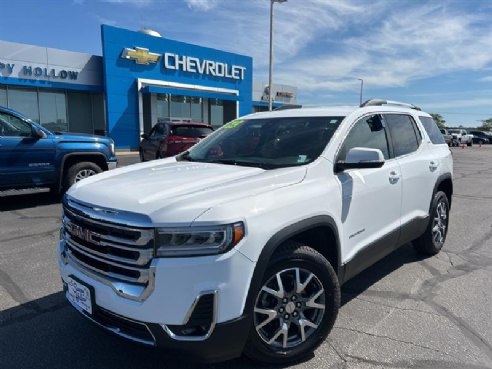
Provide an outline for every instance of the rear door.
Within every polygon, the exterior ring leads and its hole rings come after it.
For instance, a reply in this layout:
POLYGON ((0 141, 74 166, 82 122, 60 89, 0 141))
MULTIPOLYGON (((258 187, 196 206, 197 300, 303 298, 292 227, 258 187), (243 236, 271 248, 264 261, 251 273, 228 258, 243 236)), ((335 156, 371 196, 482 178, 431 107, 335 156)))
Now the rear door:
POLYGON ((0 187, 38 186, 47 185, 54 183, 56 179, 56 171, 55 162, 56 148, 53 136, 49 135, 44 138, 35 137, 32 132, 32 128, 31 124, 13 115, 6 112, 0 112, 0 187))
MULTIPOLYGON (((395 158, 397 159, 401 169, 402 181, 401 221, 403 230, 407 229, 417 233, 421 231, 420 226, 425 226, 429 211, 430 204, 435 184, 440 172, 440 161, 432 147, 426 140, 422 141, 424 136, 417 125, 415 120, 410 114, 398 113, 385 113, 384 118, 389 130, 395 158)), ((440 132, 436 126, 435 139, 440 141, 444 150, 449 151, 440 132)), ((403 242, 410 241, 411 235, 407 235, 402 232, 403 242)))

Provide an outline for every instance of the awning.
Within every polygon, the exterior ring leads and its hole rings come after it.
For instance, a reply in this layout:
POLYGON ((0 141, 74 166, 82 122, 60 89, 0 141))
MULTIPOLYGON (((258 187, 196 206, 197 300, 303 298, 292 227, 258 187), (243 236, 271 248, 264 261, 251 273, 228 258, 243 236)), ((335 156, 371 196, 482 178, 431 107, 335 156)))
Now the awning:
POLYGON ((207 91, 179 88, 172 87, 150 86, 142 87, 140 91, 143 93, 149 93, 168 94, 186 96, 207 98, 238 101, 241 100, 239 96, 234 94, 223 93, 207 91))

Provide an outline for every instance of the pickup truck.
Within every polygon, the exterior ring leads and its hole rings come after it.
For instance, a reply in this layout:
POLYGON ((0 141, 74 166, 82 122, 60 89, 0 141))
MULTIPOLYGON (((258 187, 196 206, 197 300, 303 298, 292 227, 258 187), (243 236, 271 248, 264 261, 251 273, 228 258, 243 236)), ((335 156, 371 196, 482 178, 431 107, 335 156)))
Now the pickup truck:
POLYGON ((52 194, 56 195, 66 190, 73 184, 82 179, 109 169, 115 168, 117 163, 114 148, 114 142, 111 138, 84 134, 55 134, 30 119, 11 109, 0 107, 0 191, 39 187, 49 187, 52 194))
POLYGON ((449 132, 453 137, 455 139, 461 144, 465 144, 468 146, 472 146, 473 144, 473 135, 467 133, 467 131, 463 129, 450 129, 449 132))

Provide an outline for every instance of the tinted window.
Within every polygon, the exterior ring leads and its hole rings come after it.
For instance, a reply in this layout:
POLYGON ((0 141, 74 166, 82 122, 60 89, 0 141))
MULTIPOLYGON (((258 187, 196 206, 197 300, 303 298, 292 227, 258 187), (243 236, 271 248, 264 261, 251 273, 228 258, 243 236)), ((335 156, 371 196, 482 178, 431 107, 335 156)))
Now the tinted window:
POLYGON ((443 133, 438 127, 434 120, 430 117, 421 117, 423 116, 419 117, 419 118, 425 129, 430 139, 433 144, 445 144, 445 139, 444 141, 443 133))
POLYGON ((382 121, 379 115, 371 115, 373 116, 366 117, 356 122, 347 136, 339 153, 338 160, 345 160, 346 154, 351 148, 358 147, 363 147, 377 149, 381 150, 385 159, 389 158, 388 142, 387 141, 386 135, 382 121))
POLYGON ((415 125, 410 116, 401 114, 386 114, 385 117, 391 136, 393 147, 395 157, 402 156, 413 152, 417 150, 419 145, 415 129, 415 125))
POLYGON ((0 136, 4 136, 19 137, 19 136, 28 137, 32 135, 31 126, 22 120, 16 117, 6 113, 0 112, 0 136))
POLYGON ((152 137, 159 137, 164 135, 166 131, 165 125, 163 124, 157 124, 153 129, 150 135, 152 137))
POLYGON ((209 127, 187 126, 174 126, 173 129, 173 135, 177 136, 188 137, 202 137, 212 133, 212 129, 209 127))

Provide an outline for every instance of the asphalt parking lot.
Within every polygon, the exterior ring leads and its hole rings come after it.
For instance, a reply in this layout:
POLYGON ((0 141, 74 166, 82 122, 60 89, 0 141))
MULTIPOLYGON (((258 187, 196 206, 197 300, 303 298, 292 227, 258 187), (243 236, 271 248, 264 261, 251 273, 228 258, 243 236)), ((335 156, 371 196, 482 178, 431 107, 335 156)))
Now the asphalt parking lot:
MULTIPOLYGON (((453 200, 448 237, 443 251, 438 256, 424 259, 418 257, 410 245, 406 245, 364 272, 343 287, 340 314, 331 335, 310 359, 292 367, 305 368, 492 368, 492 145, 480 147, 453 148, 455 193, 453 200)), ((56 262, 56 245, 62 207, 45 193, 0 197, 0 368, 64 368, 185 368, 192 367, 215 368, 251 368, 259 366, 244 358, 216 365, 200 365, 184 360, 182 356, 137 345, 106 333, 79 316, 64 299, 56 262)), ((121 156, 120 164, 125 165, 138 160, 136 155, 121 156)))

